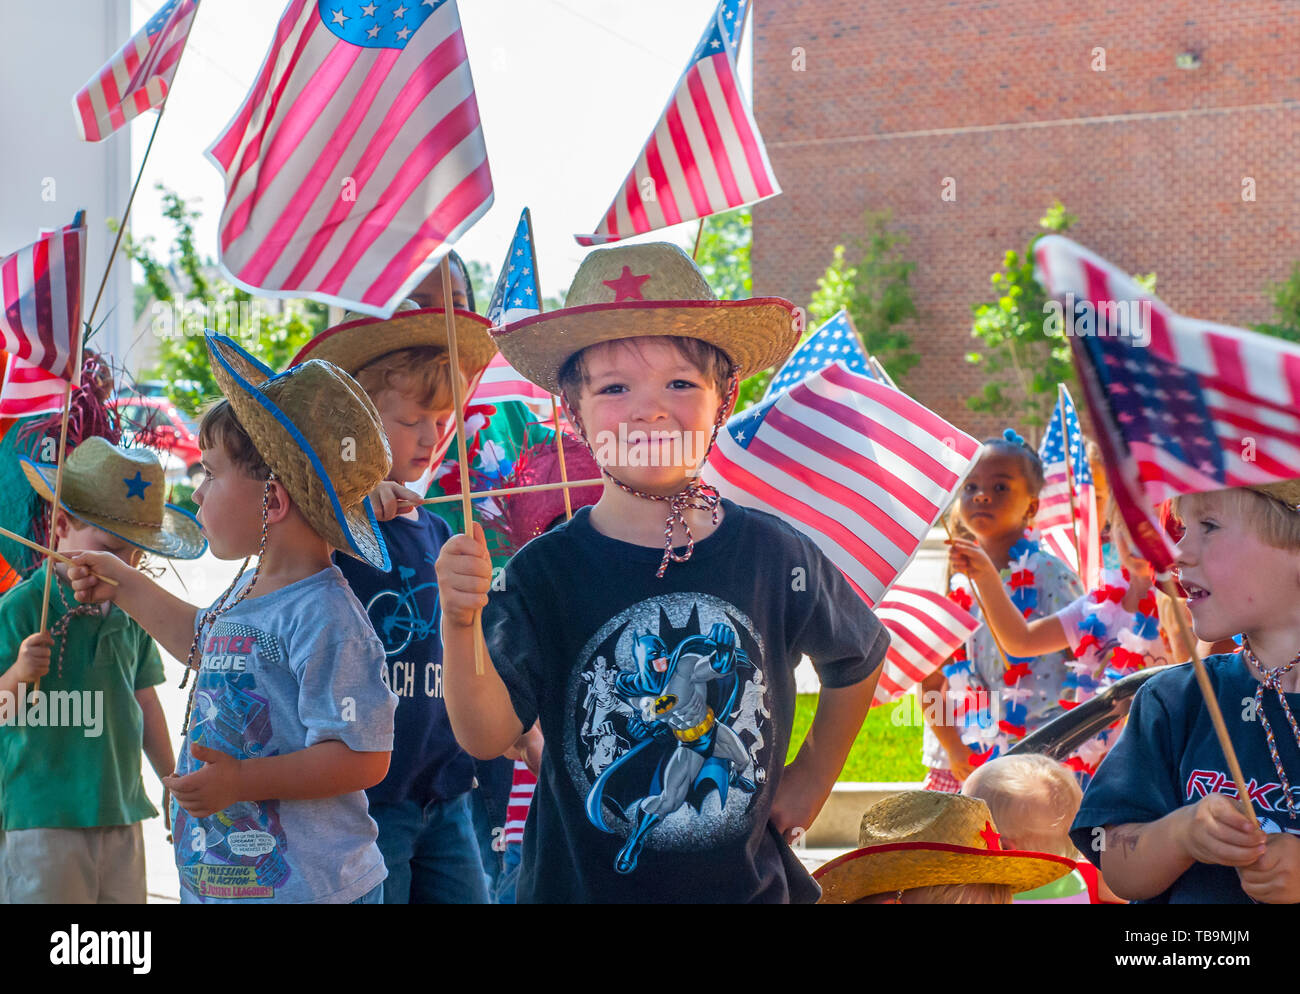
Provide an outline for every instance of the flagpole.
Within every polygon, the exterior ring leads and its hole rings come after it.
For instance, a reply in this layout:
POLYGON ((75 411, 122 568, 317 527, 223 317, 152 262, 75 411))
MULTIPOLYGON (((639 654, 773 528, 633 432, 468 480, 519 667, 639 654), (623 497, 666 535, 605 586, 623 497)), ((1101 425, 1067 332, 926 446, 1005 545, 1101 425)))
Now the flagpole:
MULTIPOLYGON (((564 489, 567 494, 568 489, 592 486, 603 486, 603 478, 564 481, 557 483, 539 484, 472 492, 470 496, 474 500, 491 497, 498 497, 519 494, 564 489)), ((428 498, 413 503, 416 505, 425 506, 433 504, 447 503, 463 499, 459 493, 428 498)))
POLYGON ((1079 577, 1086 580, 1084 560, 1078 532, 1078 513, 1076 507, 1073 462, 1068 428, 1065 418, 1065 385, 1058 382, 1058 408, 1062 434, 1063 448, 1067 477, 1067 484, 1071 513, 1071 526, 1079 577))
MULTIPOLYGON (((566 521, 572 520, 572 504, 568 484, 568 479, 563 440, 563 433, 560 423, 558 402, 555 394, 550 395, 557 451, 565 509, 566 521)), ((532 265, 532 271, 537 298, 538 315, 542 313, 544 308, 531 221, 531 211, 525 206, 524 211, 527 221, 527 229, 529 237, 529 248, 532 265)))
MULTIPOLYGON (((473 498, 470 490, 467 448, 464 418, 464 396, 461 382, 453 302, 453 291, 448 253, 443 256, 440 267, 443 296, 443 308, 446 325, 453 397, 464 528, 464 534, 473 537, 473 498)), ((481 612, 476 612, 472 623, 473 633, 475 675, 483 676, 485 672, 483 637, 481 625, 481 612)))

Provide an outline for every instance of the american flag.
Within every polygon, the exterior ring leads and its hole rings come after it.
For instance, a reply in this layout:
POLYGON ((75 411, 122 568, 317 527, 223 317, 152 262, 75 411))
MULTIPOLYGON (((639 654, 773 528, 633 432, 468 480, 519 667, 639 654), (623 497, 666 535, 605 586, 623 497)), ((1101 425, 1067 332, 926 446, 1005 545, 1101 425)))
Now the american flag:
POLYGON ((1067 389, 1062 384, 1058 389, 1058 399, 1047 432, 1038 451, 1044 467, 1045 482, 1040 494, 1035 526, 1046 550, 1069 565, 1078 575, 1088 590, 1099 589, 1101 576, 1100 528, 1097 515, 1094 482, 1075 407, 1067 389), (1083 552, 1083 566, 1078 563, 1078 550, 1083 552))
POLYGON ((199 0, 169 0, 148 21, 87 83, 73 98, 74 113, 81 140, 95 142, 107 138, 126 123, 148 110, 158 107, 165 101, 195 16, 199 0))
POLYGON ((240 111, 207 152, 225 178, 226 201, 219 225, 220 258, 224 271, 244 288, 280 296, 304 296, 386 318, 492 203, 494 189, 455 0, 341 0, 329 3, 292 0, 280 20, 270 52, 240 111))
POLYGON ((582 245, 602 244, 753 203, 781 193, 751 111, 739 87, 736 58, 747 0, 721 0, 656 126, 594 234, 575 236, 582 245))
POLYGON ((0 384, 0 418, 21 418, 33 415, 61 412, 67 395, 68 381, 52 374, 17 357, 0 353, 4 360, 3 380, 0 384))
POLYGON ((892 702, 929 676, 953 654, 978 628, 980 623, 968 612, 945 596, 919 588, 894 586, 875 608, 876 616, 891 633, 890 645, 871 706, 875 707, 892 702))
POLYGON ((850 371, 878 380, 870 364, 870 360, 846 312, 843 308, 820 326, 799 346, 773 378, 763 399, 775 397, 836 360, 843 362, 850 371))
POLYGON ((705 467, 704 478, 736 502, 775 514, 812 539, 839 568, 867 603, 874 606, 910 561, 967 473, 980 443, 896 389, 852 372, 837 361, 786 391, 730 418, 720 435, 705 467))
POLYGON ((1158 571, 1168 570, 1173 555, 1152 506, 1175 495, 1271 482, 1300 476, 1300 347, 1276 338, 1180 315, 1146 292, 1118 267, 1062 236, 1046 236, 1035 245, 1035 256, 1041 279, 1051 294, 1065 302, 1064 315, 1076 321, 1070 341, 1107 465, 1110 485, 1137 546, 1158 571))
POLYGON ((85 260, 86 232, 83 211, 79 211, 71 224, 55 231, 43 232, 36 242, 0 260, 0 349, 71 383, 73 378, 73 365, 80 329, 85 260))

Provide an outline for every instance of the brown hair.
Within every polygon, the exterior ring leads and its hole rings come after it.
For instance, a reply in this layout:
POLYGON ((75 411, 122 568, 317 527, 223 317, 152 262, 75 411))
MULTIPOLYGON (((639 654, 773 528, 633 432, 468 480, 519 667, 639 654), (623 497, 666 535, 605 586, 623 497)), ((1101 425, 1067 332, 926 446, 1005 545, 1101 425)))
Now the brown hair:
MULTIPOLYGON (((1210 492, 1219 497, 1227 509, 1239 515, 1263 542, 1273 547, 1293 551, 1300 551, 1300 512, 1292 511, 1280 501, 1258 492, 1243 487, 1210 492)), ((1194 493, 1174 497, 1171 501, 1172 512, 1181 523, 1194 515, 1210 493, 1194 493)))
POLYGON ((454 404, 451 380, 449 355, 444 348, 432 346, 414 346, 384 354, 361 368, 355 375, 356 380, 373 400, 385 390, 393 390, 413 400, 423 408, 436 411, 451 410, 454 404))
POLYGON ((208 449, 220 446, 235 465, 253 479, 262 480, 268 479, 272 471, 254 445, 235 413, 228 400, 222 399, 209 408, 204 414, 199 427, 198 440, 201 448, 208 449))
MULTIPOLYGON (((689 336, 652 336, 657 340, 673 345, 683 357, 705 377, 711 380, 721 397, 725 399, 735 364, 727 354, 710 343, 689 336)), ((627 340, 622 339, 598 343, 576 353, 563 364, 558 375, 558 382, 562 392, 575 405, 581 388, 586 385, 590 378, 585 365, 584 356, 590 349, 618 344, 630 347, 627 340)))

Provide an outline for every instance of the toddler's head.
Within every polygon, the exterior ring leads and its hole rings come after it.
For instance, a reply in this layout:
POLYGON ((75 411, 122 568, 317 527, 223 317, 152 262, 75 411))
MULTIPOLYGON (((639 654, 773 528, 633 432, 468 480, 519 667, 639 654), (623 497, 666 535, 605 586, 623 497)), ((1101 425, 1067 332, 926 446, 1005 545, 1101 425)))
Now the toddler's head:
POLYGON ((1082 792, 1072 772, 1062 764, 1042 755, 1031 754, 1000 757, 976 768, 963 785, 962 794, 985 801, 999 830, 1003 848, 1041 852, 1072 858, 1077 854, 1067 834, 1082 801, 1082 792))
POLYGON ((983 443, 976 461, 957 496, 957 513, 962 524, 981 541, 1019 534, 1031 526, 1038 509, 1038 496, 1044 482, 1044 470, 1038 454, 1009 428, 1002 437, 989 439, 983 443))
POLYGON ((258 550, 262 527, 261 509, 264 489, 271 472, 227 400, 222 399, 207 410, 200 423, 198 437, 203 468, 203 482, 192 496, 198 508, 198 517, 213 553, 220 559, 241 559, 258 550))

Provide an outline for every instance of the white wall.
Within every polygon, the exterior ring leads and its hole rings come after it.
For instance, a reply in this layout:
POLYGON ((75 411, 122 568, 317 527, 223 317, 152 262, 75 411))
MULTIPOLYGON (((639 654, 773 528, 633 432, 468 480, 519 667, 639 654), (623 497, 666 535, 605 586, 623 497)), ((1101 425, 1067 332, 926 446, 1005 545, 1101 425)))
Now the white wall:
MULTIPOLYGON (((67 225, 79 207, 87 210, 88 245, 83 313, 87 318, 113 242, 104 219, 121 217, 130 191, 130 127, 123 128, 101 143, 85 143, 78 138, 71 98, 131 34, 129 0, 0 0, 0 162, 0 256, 33 242, 39 228, 67 225)), ((107 321, 91 341, 91 346, 111 353, 121 362, 131 343, 132 307, 130 265, 119 256, 94 322, 107 321)), ((135 356, 126 356, 125 364, 135 372, 135 356)))

